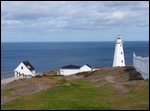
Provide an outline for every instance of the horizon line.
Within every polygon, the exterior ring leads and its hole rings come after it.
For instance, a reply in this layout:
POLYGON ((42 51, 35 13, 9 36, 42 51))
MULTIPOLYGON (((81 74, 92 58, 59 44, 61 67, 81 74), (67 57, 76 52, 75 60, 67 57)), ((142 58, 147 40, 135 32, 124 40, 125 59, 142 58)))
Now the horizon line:
MULTIPOLYGON (((4 41, 2 42, 1 40, 1 43, 13 43, 11 42, 17 43, 15 42, 19 43, 23 43, 30 42, 32 43, 35 42, 39 43, 37 42, 114 42, 116 40, 112 41, 4 41)), ((149 40, 136 41, 130 40, 126 40, 123 42, 149 42, 149 40)))

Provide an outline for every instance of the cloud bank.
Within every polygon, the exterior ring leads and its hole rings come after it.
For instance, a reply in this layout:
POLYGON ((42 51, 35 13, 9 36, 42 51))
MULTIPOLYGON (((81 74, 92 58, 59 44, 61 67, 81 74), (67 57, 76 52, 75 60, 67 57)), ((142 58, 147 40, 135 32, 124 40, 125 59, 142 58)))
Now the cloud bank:
POLYGON ((125 28, 134 27, 138 28, 149 27, 149 2, 147 1, 115 1, 113 2, 107 1, 56 1, 2 1, 1 4, 1 31, 3 35, 8 34, 47 34, 62 31, 72 31, 77 30, 75 31, 81 30, 85 31, 90 30, 109 30, 121 28, 125 28))

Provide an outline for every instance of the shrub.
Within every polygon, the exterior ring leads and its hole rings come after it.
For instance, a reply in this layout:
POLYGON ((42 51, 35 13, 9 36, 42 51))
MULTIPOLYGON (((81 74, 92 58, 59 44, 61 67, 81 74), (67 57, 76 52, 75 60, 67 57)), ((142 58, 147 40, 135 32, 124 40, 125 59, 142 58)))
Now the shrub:
POLYGON ((41 75, 36 75, 35 78, 41 78, 41 75))

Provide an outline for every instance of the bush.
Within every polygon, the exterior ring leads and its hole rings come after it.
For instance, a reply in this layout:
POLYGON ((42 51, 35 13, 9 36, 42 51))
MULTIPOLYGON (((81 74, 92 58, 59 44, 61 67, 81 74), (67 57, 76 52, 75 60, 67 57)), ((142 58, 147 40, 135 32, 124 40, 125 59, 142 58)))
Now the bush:
POLYGON ((36 75, 35 78, 41 78, 41 75, 36 75))

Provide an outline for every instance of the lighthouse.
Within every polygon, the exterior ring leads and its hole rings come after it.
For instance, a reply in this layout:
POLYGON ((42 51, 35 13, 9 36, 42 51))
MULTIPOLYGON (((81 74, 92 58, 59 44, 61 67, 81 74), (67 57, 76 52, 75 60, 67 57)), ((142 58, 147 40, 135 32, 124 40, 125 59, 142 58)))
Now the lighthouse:
POLYGON ((117 35, 119 36, 117 37, 115 42, 116 46, 115 44, 114 58, 113 63, 113 67, 120 66, 125 66, 124 52, 123 49, 123 44, 121 35, 117 35))

